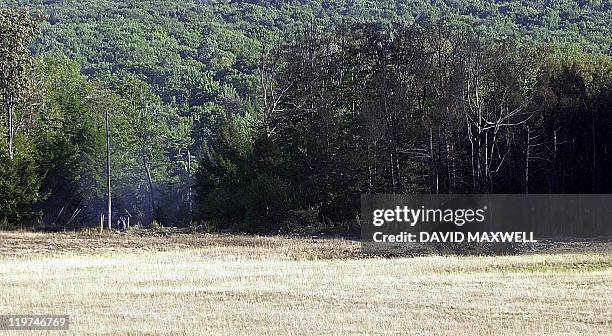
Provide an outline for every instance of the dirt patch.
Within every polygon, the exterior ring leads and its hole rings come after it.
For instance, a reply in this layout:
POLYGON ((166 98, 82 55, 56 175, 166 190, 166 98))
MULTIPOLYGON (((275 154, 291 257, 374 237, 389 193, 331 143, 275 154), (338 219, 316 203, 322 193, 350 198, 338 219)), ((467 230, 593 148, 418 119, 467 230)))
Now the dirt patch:
POLYGON ((12 258, 29 258, 33 256, 38 256, 62 254, 87 255, 119 252, 170 251, 189 249, 226 248, 226 251, 231 250, 249 251, 253 254, 263 253, 293 259, 339 259, 354 258, 359 256, 359 244, 354 241, 339 239, 315 239, 295 238, 279 236, 271 237, 248 235, 222 234, 191 234, 172 229, 162 232, 150 230, 135 230, 128 233, 111 233, 95 234, 88 232, 42 233, 18 232, 0 232, 0 256, 12 258))
POLYGON ((448 245, 436 244, 400 246, 395 252, 387 255, 369 255, 362 252, 361 245, 357 240, 337 237, 306 237, 264 236, 229 234, 193 234, 181 229, 147 230, 140 229, 124 233, 111 233, 105 232, 101 235, 93 231, 52 233, 10 232, 0 232, 0 257, 21 258, 60 254, 83 255, 122 252, 171 251, 185 249, 214 249, 230 254, 237 252, 242 257, 274 256, 286 259, 348 259, 378 257, 414 257, 434 255, 520 255, 546 253, 597 253, 612 254, 612 239, 586 240, 547 240, 532 244, 517 244, 510 246, 499 246, 492 244, 467 245, 463 244, 448 245))

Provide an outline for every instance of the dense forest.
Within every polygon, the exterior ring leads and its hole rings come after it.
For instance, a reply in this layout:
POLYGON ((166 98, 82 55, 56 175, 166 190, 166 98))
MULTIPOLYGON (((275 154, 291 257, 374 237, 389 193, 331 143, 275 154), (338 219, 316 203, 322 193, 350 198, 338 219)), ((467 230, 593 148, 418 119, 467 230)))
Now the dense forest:
POLYGON ((185 226, 265 232, 310 229, 346 229, 356 222, 362 193, 612 193, 612 61, 611 6, 608 1, 364 1, 86 1, 0 1, 0 102, 3 140, 0 155, 0 228, 22 227, 72 229, 99 224, 100 215, 107 210, 106 142, 109 138, 114 226, 119 217, 129 215, 137 224, 185 226))

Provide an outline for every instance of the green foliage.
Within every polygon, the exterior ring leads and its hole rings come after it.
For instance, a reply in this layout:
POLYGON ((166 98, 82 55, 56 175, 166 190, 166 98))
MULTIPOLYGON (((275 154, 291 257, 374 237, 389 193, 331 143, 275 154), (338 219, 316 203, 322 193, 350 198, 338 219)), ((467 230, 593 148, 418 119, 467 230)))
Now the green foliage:
POLYGON ((11 149, 2 151, 0 183, 2 221, 7 225, 31 224, 40 216, 45 224, 55 227, 96 222, 106 199, 104 113, 110 113, 114 216, 133 213, 133 224, 191 225, 194 198, 196 218, 220 223, 247 222, 247 229, 271 231, 281 228, 354 219, 362 192, 522 192, 527 189, 545 192, 602 192, 611 184, 605 170, 610 164, 610 52, 609 3, 600 1, 398 1, 350 0, 156 1, 88 0, 77 2, 29 0, 0 0, 0 7, 38 9, 47 16, 40 35, 31 46, 40 18, 17 9, 0 9, 0 99, 7 138, 15 139, 15 160, 11 149), (482 127, 505 111, 518 110, 530 116, 526 121, 514 114, 501 129, 482 127), (530 135, 543 140, 536 153, 526 154, 530 135), (525 162, 530 162, 532 180, 524 182, 525 162), (561 146, 551 145, 552 137, 559 137, 561 146), (9 128, 9 119, 20 121, 9 128))
POLYGON ((333 1, 259 1, 203 2, 162 0, 141 2, 129 2, 114 0, 90 0, 78 2, 0 0, 1 5, 34 8, 48 14, 48 23, 43 26, 43 35, 34 47, 38 55, 65 55, 80 62, 85 73, 107 78, 124 71, 138 75, 167 103, 185 104, 191 107, 214 102, 222 95, 224 86, 231 86, 241 98, 253 98, 256 90, 258 64, 261 50, 287 34, 287 27, 294 31, 313 26, 327 28, 346 21, 392 23, 390 22, 423 23, 441 20, 457 26, 469 25, 493 39, 509 37, 579 44, 583 50, 608 53, 612 40, 608 25, 610 8, 606 2, 542 1, 427 1, 355 0, 333 1))
POLYGON ((28 88, 30 71, 33 65, 33 58, 29 51, 30 45, 39 28, 39 22, 36 18, 32 17, 28 11, 0 8, 0 98, 2 102, 2 108, 6 114, 9 108, 14 108, 14 106, 25 99, 24 93, 28 88))
POLYGON ((32 69, 34 65, 34 59, 28 49, 31 42, 38 29, 38 20, 25 11, 0 8, 0 105, 3 139, 3 145, 0 149, 0 228, 12 228, 31 223, 37 216, 34 212, 34 203, 41 199, 39 191, 40 183, 40 177, 37 173, 36 151, 31 140, 27 135, 31 130, 35 113, 33 106, 38 97, 33 89, 32 77, 32 69))
POLYGON ((24 106, 29 97, 28 92, 31 88, 31 74, 34 60, 29 51, 29 45, 38 29, 39 21, 31 16, 28 11, 5 9, 0 8, 0 109, 3 117, 6 149, 10 160, 15 157, 15 138, 20 127, 19 120, 23 120, 27 112, 24 106))
POLYGON ((99 149, 103 147, 103 133, 99 126, 100 119, 91 108, 92 87, 85 77, 81 75, 78 65, 62 56, 49 59, 40 65, 37 76, 40 90, 43 97, 43 102, 32 137, 36 145, 39 174, 43 177, 41 191, 48 199, 39 207, 45 214, 44 220, 55 223, 67 221, 75 208, 85 208, 91 211, 99 195, 95 187, 101 179, 102 158, 99 149), (58 213, 63 207, 66 211, 58 213))
POLYGON ((40 178, 38 174, 34 148, 22 137, 18 137, 16 145, 16 153, 14 158, 11 160, 5 152, 0 152, 0 229, 9 229, 22 228, 27 225, 31 225, 35 221, 40 218, 40 214, 35 211, 34 204, 42 199, 41 195, 39 191, 40 185, 40 178))

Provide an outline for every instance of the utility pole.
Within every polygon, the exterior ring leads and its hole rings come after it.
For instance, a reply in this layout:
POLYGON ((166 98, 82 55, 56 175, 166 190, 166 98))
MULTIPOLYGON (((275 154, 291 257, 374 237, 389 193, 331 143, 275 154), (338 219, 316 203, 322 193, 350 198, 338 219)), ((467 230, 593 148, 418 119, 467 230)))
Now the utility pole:
POLYGON ((106 141, 106 167, 107 189, 107 208, 108 228, 109 232, 111 230, 112 218, 112 197, 111 192, 112 194, 111 187, 111 161, 110 150, 111 152, 110 143, 110 130, 109 113, 108 108, 105 112, 106 141))

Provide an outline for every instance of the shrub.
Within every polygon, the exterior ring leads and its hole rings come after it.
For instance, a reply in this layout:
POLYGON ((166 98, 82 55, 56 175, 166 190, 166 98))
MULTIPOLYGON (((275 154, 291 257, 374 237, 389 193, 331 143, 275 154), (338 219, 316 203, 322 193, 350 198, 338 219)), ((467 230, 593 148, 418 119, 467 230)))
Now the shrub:
POLYGON ((319 219, 320 215, 320 206, 314 206, 309 208, 303 209, 297 209, 289 211, 286 219, 284 223, 283 227, 289 231, 294 232, 304 232, 304 233, 317 231, 320 229, 321 223, 319 219))
POLYGON ((254 179, 248 187, 243 197, 242 204, 245 210, 245 221, 250 230, 263 231, 270 231, 280 229, 291 208, 293 196, 289 184, 279 177, 266 175, 261 175, 254 179))

